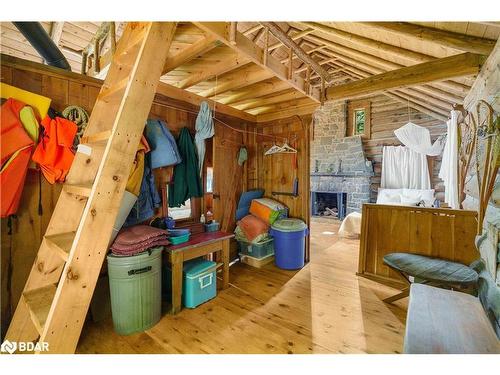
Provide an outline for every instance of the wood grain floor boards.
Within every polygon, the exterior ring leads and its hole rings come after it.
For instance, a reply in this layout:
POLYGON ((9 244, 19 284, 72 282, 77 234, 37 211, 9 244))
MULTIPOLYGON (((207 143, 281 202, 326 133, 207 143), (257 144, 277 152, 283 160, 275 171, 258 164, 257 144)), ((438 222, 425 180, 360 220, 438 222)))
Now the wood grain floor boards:
POLYGON ((271 264, 258 270, 238 262, 230 268, 230 287, 218 293, 217 297, 195 309, 185 309, 176 316, 165 315, 157 325, 143 333, 120 337, 113 330, 111 319, 101 323, 87 322, 78 347, 78 353, 241 353, 245 354, 344 353, 398 353, 402 352, 407 302, 403 300, 392 306, 383 303, 382 299, 394 294, 396 290, 355 275, 357 268, 359 241, 338 238, 338 221, 324 220, 313 220, 311 234, 311 262, 301 271, 282 271, 271 264))

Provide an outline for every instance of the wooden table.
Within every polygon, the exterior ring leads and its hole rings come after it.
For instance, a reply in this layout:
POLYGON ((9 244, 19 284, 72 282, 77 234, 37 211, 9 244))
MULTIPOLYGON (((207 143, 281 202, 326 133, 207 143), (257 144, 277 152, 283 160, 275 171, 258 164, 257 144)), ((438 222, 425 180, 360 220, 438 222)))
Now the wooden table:
POLYGON ((181 302, 183 279, 183 263, 189 260, 214 253, 220 256, 216 259, 222 263, 222 289, 227 288, 229 283, 229 261, 230 239, 234 237, 234 234, 220 231, 208 232, 193 235, 189 241, 178 245, 173 245, 166 247, 164 253, 167 261, 171 264, 172 286, 172 293, 171 300, 172 302, 171 313, 176 314, 181 311, 182 306, 181 302))

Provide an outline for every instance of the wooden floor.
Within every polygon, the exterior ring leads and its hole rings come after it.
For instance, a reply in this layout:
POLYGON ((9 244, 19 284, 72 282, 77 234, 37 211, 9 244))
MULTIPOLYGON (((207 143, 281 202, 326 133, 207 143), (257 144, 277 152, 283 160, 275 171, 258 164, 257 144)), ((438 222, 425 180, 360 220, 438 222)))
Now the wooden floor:
POLYGON ((77 350, 78 353, 317 353, 398 353, 402 351, 407 300, 400 301, 396 306, 388 306, 381 300, 397 291, 356 275, 359 241, 337 238, 338 221, 315 219, 311 226, 311 262, 300 271, 283 271, 272 265, 260 270, 238 263, 231 267, 231 287, 219 293, 216 298, 193 310, 185 309, 176 316, 165 315, 158 324, 146 332, 129 336, 119 336, 113 331, 111 319, 99 323, 86 322, 77 350))

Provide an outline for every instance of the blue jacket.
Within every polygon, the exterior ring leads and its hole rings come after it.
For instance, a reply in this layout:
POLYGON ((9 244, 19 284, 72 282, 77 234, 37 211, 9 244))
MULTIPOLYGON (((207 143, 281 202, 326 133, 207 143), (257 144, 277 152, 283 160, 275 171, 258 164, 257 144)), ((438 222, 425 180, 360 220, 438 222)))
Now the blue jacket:
POLYGON ((153 217, 155 213, 155 208, 159 207, 161 203, 161 198, 156 188, 154 176, 151 166, 151 153, 145 153, 144 172, 140 193, 136 203, 130 212, 123 226, 126 227, 141 223, 153 217))
POLYGON ((146 124, 145 131, 145 136, 151 149, 151 167, 154 169, 167 166, 179 164, 182 160, 175 140, 174 138, 168 129, 168 125, 164 122, 160 120, 149 119, 146 124))

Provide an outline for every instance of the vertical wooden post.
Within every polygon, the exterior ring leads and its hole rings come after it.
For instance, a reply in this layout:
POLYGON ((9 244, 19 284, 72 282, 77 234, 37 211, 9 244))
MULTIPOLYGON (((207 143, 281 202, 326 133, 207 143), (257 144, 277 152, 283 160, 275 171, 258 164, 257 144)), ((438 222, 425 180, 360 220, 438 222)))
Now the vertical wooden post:
POLYGON ((325 97, 325 81, 323 77, 321 79, 321 84, 320 99, 320 103, 322 107, 324 105, 325 97))
POLYGON ((310 88, 311 70, 310 65, 307 65, 306 76, 306 83, 307 81, 306 89, 306 94, 309 95, 310 93, 310 88))
POLYGON ((229 40, 232 45, 236 45, 236 40, 237 26, 237 22, 230 22, 229 39, 229 40))
POLYGON ((116 49, 116 35, 115 22, 110 22, 110 29, 109 36, 111 45, 111 49, 113 55, 114 54, 116 49))
POLYGON ((100 72, 100 68, 99 53, 99 49, 100 45, 99 40, 97 37, 94 42, 94 50, 95 68, 95 72, 98 73, 100 72))
POLYGON ((263 60, 263 65, 267 65, 267 61, 269 52, 269 29, 266 27, 264 30, 264 41, 263 60))
POLYGON ((293 76, 293 50, 290 46, 289 51, 289 62, 288 79, 291 80, 293 76))

